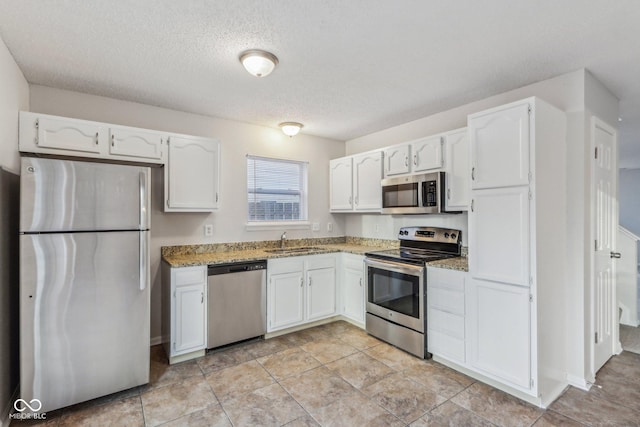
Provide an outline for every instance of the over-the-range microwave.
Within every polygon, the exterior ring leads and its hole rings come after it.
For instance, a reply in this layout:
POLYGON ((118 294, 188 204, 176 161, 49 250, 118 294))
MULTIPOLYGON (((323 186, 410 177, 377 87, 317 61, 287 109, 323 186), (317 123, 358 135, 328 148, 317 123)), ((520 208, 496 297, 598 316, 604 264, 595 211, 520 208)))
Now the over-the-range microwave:
POLYGON ((450 213, 461 213, 458 211, 445 211, 445 172, 434 172, 432 173, 388 178, 381 181, 382 189, 382 214, 427 214, 450 213))

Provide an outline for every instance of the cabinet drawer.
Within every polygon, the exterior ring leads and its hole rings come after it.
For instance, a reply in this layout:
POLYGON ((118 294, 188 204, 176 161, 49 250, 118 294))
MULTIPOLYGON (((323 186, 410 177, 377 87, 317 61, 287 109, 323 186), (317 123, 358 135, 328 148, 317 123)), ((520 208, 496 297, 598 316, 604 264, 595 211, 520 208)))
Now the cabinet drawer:
POLYGON ((438 310, 431 309, 429 312, 429 318, 428 329, 443 333, 454 338, 456 338, 464 340, 465 335, 464 330, 464 317, 458 316, 438 310))
POLYGON ((455 291, 464 292, 465 277, 468 273, 464 272, 439 268, 428 268, 428 277, 427 281, 429 288, 438 288, 451 290, 455 291))
POLYGON ((303 266, 304 262, 302 257, 294 257, 292 258, 286 259, 268 260, 267 268, 268 270, 268 274, 280 274, 296 272, 302 272, 304 268, 303 266))
POLYGON ((193 284, 203 284, 206 280, 206 266, 201 266, 203 267, 197 266, 199 267, 186 267, 188 268, 175 269, 175 285, 177 286, 193 284))
POLYGON ((428 352, 438 356, 440 356, 463 363, 465 362, 465 345, 464 340, 452 337, 437 331, 428 330, 428 352))
POLYGON ((464 293, 436 288, 428 290, 428 304, 430 308, 445 311, 460 316, 464 316, 465 312, 464 307, 464 293))
POLYGON ((313 255, 306 258, 306 266, 307 270, 311 270, 318 269, 335 267, 336 263, 335 255, 313 255))

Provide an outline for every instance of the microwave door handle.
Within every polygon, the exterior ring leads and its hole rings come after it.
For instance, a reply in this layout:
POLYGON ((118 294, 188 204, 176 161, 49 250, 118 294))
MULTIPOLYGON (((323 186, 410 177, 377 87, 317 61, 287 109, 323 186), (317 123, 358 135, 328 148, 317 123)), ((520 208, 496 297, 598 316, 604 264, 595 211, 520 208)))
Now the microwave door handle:
POLYGON ((423 193, 424 185, 425 187, 426 183, 425 181, 419 181, 417 186, 418 196, 417 198, 418 202, 418 207, 422 207, 424 206, 423 193))

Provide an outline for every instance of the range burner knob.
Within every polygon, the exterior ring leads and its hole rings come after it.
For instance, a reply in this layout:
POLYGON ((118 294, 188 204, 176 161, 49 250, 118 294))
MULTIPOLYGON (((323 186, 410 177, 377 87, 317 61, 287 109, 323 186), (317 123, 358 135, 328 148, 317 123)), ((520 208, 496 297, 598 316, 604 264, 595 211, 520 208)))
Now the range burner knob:
POLYGON ((452 233, 451 236, 452 239, 454 239, 458 236, 454 233, 452 233))
MULTIPOLYGON (((449 238, 449 233, 447 232, 445 232, 444 235, 445 238, 449 238)), ((453 238, 453 235, 452 236, 453 238)))

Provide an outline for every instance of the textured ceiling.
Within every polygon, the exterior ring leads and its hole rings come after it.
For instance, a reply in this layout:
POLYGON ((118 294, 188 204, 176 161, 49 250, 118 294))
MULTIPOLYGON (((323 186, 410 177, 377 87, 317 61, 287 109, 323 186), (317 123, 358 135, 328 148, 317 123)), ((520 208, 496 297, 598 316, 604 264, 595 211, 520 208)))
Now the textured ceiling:
POLYGON ((640 0, 441 0, 437 1, 401 0, 124 0, 102 1, 70 0, 0 0, 0 34, 29 82, 273 127, 285 120, 305 123, 304 133, 343 140, 347 140, 584 67, 606 85, 621 100, 621 158, 640 159, 640 0), (240 52, 255 47, 276 53, 281 62, 272 75, 259 80, 245 72, 237 59, 240 52))

